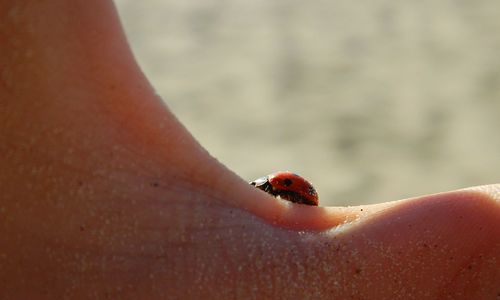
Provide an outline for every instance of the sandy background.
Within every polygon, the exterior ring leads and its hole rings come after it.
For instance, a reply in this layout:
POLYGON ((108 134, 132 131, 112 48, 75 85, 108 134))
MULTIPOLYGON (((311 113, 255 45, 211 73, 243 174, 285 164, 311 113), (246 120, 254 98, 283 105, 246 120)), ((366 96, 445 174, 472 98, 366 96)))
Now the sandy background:
POLYGON ((167 104, 198 140, 218 159, 244 178, 250 180, 277 170, 292 170, 306 177, 316 186, 322 203, 326 205, 360 204, 392 200, 475 185, 500 182, 500 1, 399 1, 367 0, 363 1, 225 0, 152 0, 148 1, 118 0, 117 5, 132 47, 141 66, 167 104))

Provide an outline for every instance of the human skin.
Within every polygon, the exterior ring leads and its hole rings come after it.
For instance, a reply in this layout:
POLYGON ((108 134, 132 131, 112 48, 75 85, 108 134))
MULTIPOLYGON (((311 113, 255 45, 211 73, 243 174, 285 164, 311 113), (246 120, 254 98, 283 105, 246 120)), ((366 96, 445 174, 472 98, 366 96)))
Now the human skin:
POLYGON ((252 187, 210 156, 186 130, 158 97, 134 61, 111 2, 100 0, 4 1, 0 4, 0 299, 72 299, 95 298, 128 299, 408 299, 494 299, 500 295, 500 188, 494 185, 374 205, 351 207, 314 207, 292 204, 272 197, 252 187))

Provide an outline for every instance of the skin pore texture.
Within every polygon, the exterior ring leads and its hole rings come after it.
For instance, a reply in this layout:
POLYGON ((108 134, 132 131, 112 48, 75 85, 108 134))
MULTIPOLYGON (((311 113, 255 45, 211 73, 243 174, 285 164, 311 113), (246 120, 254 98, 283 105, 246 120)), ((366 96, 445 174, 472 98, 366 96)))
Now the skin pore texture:
POLYGON ((447 299, 494 299, 500 296, 500 187, 493 185, 374 205, 351 207, 317 207, 296 205, 274 198, 251 186, 215 160, 192 137, 158 97, 138 67, 127 44, 111 1, 84 0, 20 1, 0 1, 0 299, 107 299, 447 299))

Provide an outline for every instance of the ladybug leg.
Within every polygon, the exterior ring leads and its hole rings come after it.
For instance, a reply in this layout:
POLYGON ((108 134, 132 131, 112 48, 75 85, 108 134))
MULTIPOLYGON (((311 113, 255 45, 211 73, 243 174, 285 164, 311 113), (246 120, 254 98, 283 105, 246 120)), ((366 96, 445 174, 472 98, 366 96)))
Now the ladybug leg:
POLYGON ((290 191, 281 190, 276 192, 277 196, 285 200, 291 201, 291 202, 295 203, 308 205, 317 206, 317 203, 313 202, 297 193, 290 191))

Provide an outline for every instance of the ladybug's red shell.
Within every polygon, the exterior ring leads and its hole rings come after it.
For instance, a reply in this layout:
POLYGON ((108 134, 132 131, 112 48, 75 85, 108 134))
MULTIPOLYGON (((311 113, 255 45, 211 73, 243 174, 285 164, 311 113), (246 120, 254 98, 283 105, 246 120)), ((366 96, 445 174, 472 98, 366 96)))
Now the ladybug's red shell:
POLYGON ((250 183, 260 189, 274 196, 296 203, 318 206, 318 196, 313 186, 306 180, 300 176, 291 172, 277 172, 258 179, 250 183))

